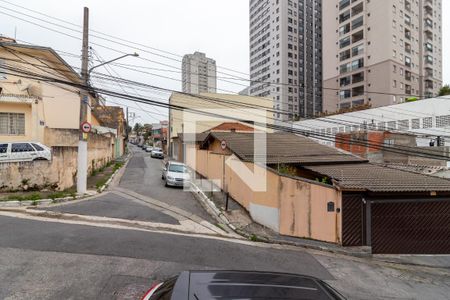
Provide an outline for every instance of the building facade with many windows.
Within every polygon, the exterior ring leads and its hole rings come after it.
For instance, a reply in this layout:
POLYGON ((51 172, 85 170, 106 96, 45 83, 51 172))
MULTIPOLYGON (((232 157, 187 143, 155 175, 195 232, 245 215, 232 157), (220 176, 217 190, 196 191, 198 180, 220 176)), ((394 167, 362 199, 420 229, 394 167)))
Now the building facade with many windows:
POLYGON ((364 104, 369 104, 373 107, 402 103, 412 98, 428 98, 436 95, 442 84, 442 8, 441 0, 397 0, 385 1, 363 0, 332 0, 323 7, 323 46, 327 51, 323 58, 323 80, 324 111, 334 112, 340 109, 345 109, 364 104))
POLYGON ((291 120, 302 118, 311 117, 322 111, 322 32, 321 17, 322 13, 321 0, 250 0, 250 77, 252 82, 249 95, 269 98, 273 100, 274 116, 277 120, 291 120))
POLYGON ((182 62, 182 91, 188 93, 196 94, 203 93, 215 93, 217 86, 216 61, 210 58, 207 58, 205 54, 200 52, 196 52, 193 54, 189 54, 184 56, 182 62))

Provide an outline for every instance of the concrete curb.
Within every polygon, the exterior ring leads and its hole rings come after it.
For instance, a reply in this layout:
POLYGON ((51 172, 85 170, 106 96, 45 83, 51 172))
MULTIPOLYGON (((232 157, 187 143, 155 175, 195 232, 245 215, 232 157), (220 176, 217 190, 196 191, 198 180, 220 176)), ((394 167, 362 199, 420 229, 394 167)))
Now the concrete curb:
POLYGON ((341 249, 334 246, 327 247, 326 245, 315 245, 312 243, 307 241, 303 242, 299 241, 298 242, 274 239, 270 239, 265 237, 258 236, 254 234, 246 232, 240 229, 233 225, 230 221, 215 204, 198 186, 191 182, 193 193, 202 205, 206 207, 208 212, 214 216, 217 219, 221 221, 229 228, 234 232, 239 235, 247 239, 257 242, 261 242, 265 243, 291 246, 300 247, 307 249, 323 251, 339 254, 348 255, 361 258, 365 258, 372 257, 372 253, 356 252, 350 250, 352 249, 341 249))
POLYGON ((115 177, 121 170, 125 168, 129 160, 130 156, 129 153, 125 159, 124 165, 113 173, 104 185, 99 188, 98 191, 89 190, 86 194, 82 195, 77 195, 74 197, 67 197, 51 199, 28 200, 22 201, 15 200, 9 201, 0 201, 0 207, 27 207, 31 206, 35 207, 42 206, 46 206, 50 204, 55 204, 78 200, 93 196, 102 193, 111 183, 115 177))
POLYGON ((121 226, 129 229, 140 230, 154 230, 188 234, 197 234, 206 236, 210 236, 226 238, 232 238, 232 237, 219 234, 191 220, 181 221, 179 225, 161 223, 115 218, 96 216, 81 215, 42 210, 36 210, 25 208, 0 208, 0 215, 23 217, 21 218, 43 219, 49 221, 55 220, 56 221, 86 222, 92 225, 102 225, 121 226))
POLYGON ((200 201, 201 205, 214 217, 215 217, 217 221, 222 222, 231 229, 232 232, 238 233, 236 228, 220 210, 207 196, 198 186, 191 182, 191 188, 192 186, 194 196, 196 196, 196 199, 200 201))
POLYGON ((87 194, 82 195, 78 195, 74 197, 67 197, 51 199, 28 200, 22 201, 1 201, 0 204, 0 208, 3 207, 7 208, 10 207, 31 207, 46 206, 50 204, 55 204, 78 200, 93 196, 99 194, 95 191, 91 190, 86 193, 87 194))

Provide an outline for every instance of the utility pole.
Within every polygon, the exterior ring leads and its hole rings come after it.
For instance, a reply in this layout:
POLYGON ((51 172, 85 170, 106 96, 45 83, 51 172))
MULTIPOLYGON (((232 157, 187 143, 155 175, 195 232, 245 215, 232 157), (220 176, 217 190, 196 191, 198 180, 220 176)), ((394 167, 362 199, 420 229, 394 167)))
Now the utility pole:
MULTIPOLYGON (((87 190, 87 177, 88 155, 88 149, 87 140, 88 134, 82 131, 82 124, 87 122, 87 112, 89 100, 88 90, 82 89, 80 91, 80 117, 79 140, 78 149, 77 172, 77 194, 85 194, 87 190)), ((89 79, 88 76, 88 67, 89 59, 88 55, 89 47, 89 10, 86 6, 84 9, 83 36, 82 51, 82 69, 81 73, 83 85, 88 86, 89 79)))
POLYGON ((128 141, 129 131, 129 116, 128 105, 126 108, 126 137, 128 141))

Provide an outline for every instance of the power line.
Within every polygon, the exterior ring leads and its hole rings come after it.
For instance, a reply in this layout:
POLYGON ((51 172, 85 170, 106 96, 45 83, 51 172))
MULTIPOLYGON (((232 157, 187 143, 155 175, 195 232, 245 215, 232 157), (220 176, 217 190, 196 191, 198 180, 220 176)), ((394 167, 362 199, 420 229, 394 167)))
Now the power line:
MULTIPOLYGON (((242 80, 248 81, 252 83, 259 83, 266 84, 270 86, 274 85, 285 86, 289 86, 297 88, 303 88, 301 84, 298 85, 286 83, 281 83, 262 81, 248 79, 221 72, 217 72, 219 73, 229 75, 242 80)), ((0 11, 0 13, 7 15, 13 18, 17 18, 18 19, 46 29, 52 31, 56 32, 75 39, 81 39, 74 36, 42 25, 4 12, 0 11)), ((425 98, 419 95, 390 93, 379 91, 369 91, 367 90, 362 92, 365 94, 373 94, 395 96, 408 96, 412 97, 425 98)), ((55 26, 57 26, 73 31, 80 32, 80 31, 60 25, 56 24, 52 22, 40 19, 14 10, 9 9, 7 10, 13 11, 19 14, 27 16, 55 26)), ((178 62, 182 62, 182 61, 159 54, 154 53, 149 51, 134 47, 133 49, 136 49, 164 58, 177 61, 178 62)), ((126 53, 116 49, 107 46, 92 42, 91 44, 113 51, 123 54, 127 54, 126 53)), ((141 59, 154 63, 166 66, 177 69, 180 68, 174 66, 147 59, 143 57, 139 57, 141 59)), ((122 43, 117 42, 104 38, 93 35, 91 36, 98 38, 117 44, 127 47, 131 48, 130 46, 122 43)), ((322 87, 321 90, 342 91, 342 89, 338 88, 330 88, 322 87)), ((306 91, 311 94, 315 91, 306 91)), ((7 1, 1 0, 0 1, 6 2, 7 1)), ((172 78, 166 78, 169 79, 174 79, 172 78)))
MULTIPOLYGON (((249 121, 243 120, 233 117, 203 111, 182 106, 159 102, 139 97, 136 97, 119 93, 101 89, 95 89, 89 86, 84 86, 81 84, 64 81, 58 80, 60 79, 46 77, 38 74, 32 74, 19 70, 12 70, 16 72, 24 74, 27 76, 21 76, 37 80, 48 80, 81 88, 91 91, 133 101, 137 101, 143 103, 150 103, 162 107, 166 107, 177 110, 186 110, 194 113, 230 119, 240 122, 250 124, 249 121)), ((359 145, 372 148, 400 154, 413 154, 416 156, 437 159, 443 159, 448 160, 448 156, 430 154, 431 151, 423 152, 415 150, 404 150, 410 147, 402 146, 390 146, 389 144, 387 148, 385 144, 373 144, 369 142, 351 141, 341 139, 340 141, 345 144, 359 145)), ((314 136, 319 139, 330 141, 330 137, 323 135, 313 133, 282 126, 270 124, 263 122, 251 122, 251 124, 293 133, 309 136, 314 136)), ((332 140, 339 140, 336 138, 332 140)), ((194 95, 192 96, 196 97, 198 96, 194 95)))
MULTIPOLYGON (((355 125, 359 126, 364 124, 353 122, 346 120, 338 119, 334 117, 333 120, 319 119, 315 119, 317 120, 345 126, 355 125), (346 123, 341 123, 337 122, 335 122, 339 120, 346 123)), ((108 77, 111 78, 116 81, 120 80, 124 83, 135 84, 139 84, 140 86, 144 86, 148 87, 148 85, 131 81, 129 80, 124 80, 123 78, 119 78, 111 76, 108 77)), ((218 98, 216 100, 233 104, 233 101, 227 100, 222 99, 218 98)), ((272 111, 268 108, 263 106, 257 106, 259 107, 269 111, 272 111)), ((99 76, 94 76, 97 78, 106 79, 99 76)), ((167 92, 172 92, 173 90, 166 89, 167 92)), ((413 131, 405 131, 408 133, 414 133, 413 131)), ((271 112, 278 113, 282 111, 273 111, 271 112)), ((415 133, 423 135, 423 133, 415 132, 415 133)), ((241 102, 238 102, 234 101, 237 104, 241 104, 241 102)), ((304 125, 299 125, 303 127, 309 127, 304 125)), ((150 88, 155 88, 151 86, 150 86, 150 88)), ((358 117, 360 118, 365 120, 364 118, 358 117)), ((107 76, 101 75, 105 77, 107 76)), ((402 130, 398 130, 396 131, 400 131, 402 130)), ((289 112, 286 113, 289 114, 289 112)))
MULTIPOLYGON (((91 29, 91 31, 102 35, 122 41, 128 43, 136 45, 163 53, 179 57, 183 57, 182 55, 153 47, 139 43, 128 40, 115 36, 91 29)), ((71 25, 76 27, 81 28, 81 25, 74 23, 69 22, 65 20, 34 10, 30 9, 26 7, 15 4, 8 1, 2 0, 0 0, 0 1, 11 5, 25 10, 37 14, 44 16, 48 18, 56 20, 63 23, 71 25)), ((239 71, 228 68, 226 67, 218 66, 216 67, 220 68, 247 76, 249 76, 249 74, 239 71)))

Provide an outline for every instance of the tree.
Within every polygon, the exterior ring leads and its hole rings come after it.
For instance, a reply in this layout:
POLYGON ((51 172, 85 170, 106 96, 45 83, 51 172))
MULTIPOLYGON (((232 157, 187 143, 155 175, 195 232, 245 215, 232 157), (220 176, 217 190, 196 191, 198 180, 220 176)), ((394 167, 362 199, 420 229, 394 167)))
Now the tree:
POLYGON ((441 88, 439 92, 439 96, 441 96, 450 95, 450 87, 447 83, 447 85, 445 85, 441 88))
POLYGON ((136 123, 133 128, 133 131, 138 135, 140 135, 141 131, 142 133, 143 128, 142 124, 138 123, 136 123))

